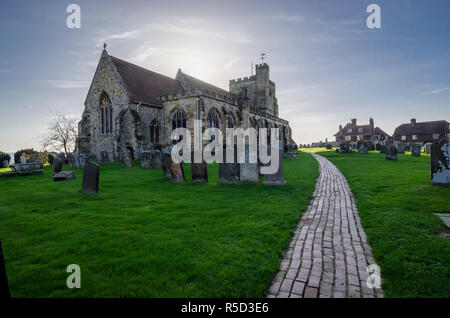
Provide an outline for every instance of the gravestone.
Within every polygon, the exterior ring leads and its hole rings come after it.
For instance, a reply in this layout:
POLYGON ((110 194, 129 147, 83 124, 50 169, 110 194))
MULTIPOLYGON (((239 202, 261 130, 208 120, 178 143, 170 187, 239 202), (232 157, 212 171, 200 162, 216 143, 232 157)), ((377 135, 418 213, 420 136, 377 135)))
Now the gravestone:
POLYGON ((376 143, 375 146, 375 150, 380 151, 381 147, 380 143, 376 143))
POLYGON ((3 253, 2 243, 0 237, 0 299, 3 299, 10 298, 10 294, 7 276, 5 263, 3 253))
MULTIPOLYGON (((152 153, 152 160, 153 160, 152 164, 152 168, 155 169, 161 170, 163 166, 161 156, 161 151, 159 150, 153 150, 152 153)), ((170 157, 170 154, 169 155, 170 157)))
POLYGON ((223 162, 219 164, 219 184, 238 184, 240 179, 239 175, 239 171, 240 165, 237 161, 237 152, 235 149, 234 156, 234 162, 232 163, 226 163, 226 147, 224 147, 223 152, 223 162))
POLYGON ((171 181, 174 183, 184 183, 185 181, 184 171, 183 166, 183 162, 179 163, 175 163, 175 162, 171 160, 170 173, 171 171, 171 181))
POLYGON ((386 144, 381 144, 380 147, 380 154, 385 154, 386 152, 387 147, 386 144))
POLYGON ((98 164, 91 161, 89 161, 84 168, 83 171, 82 192, 88 194, 96 194, 98 193, 99 183, 99 171, 100 169, 98 164))
POLYGON ((295 145, 293 144, 288 144, 288 145, 287 149, 288 147, 287 158, 290 159, 296 159, 296 151, 297 149, 295 145))
POLYGON ((48 156, 48 161, 50 164, 51 165, 52 165, 54 160, 54 156, 50 154, 48 156))
POLYGON ((449 140, 445 138, 437 142, 434 142, 431 147, 431 152, 430 159, 431 165, 430 169, 431 175, 431 184, 441 186, 449 186, 450 182, 450 159, 449 140))
POLYGON ((66 162, 66 156, 64 152, 60 152, 57 156, 62 160, 63 164, 67 163, 66 162))
POLYGON ((75 158, 73 154, 72 153, 68 153, 67 156, 67 160, 70 166, 73 167, 75 166, 75 158))
MULTIPOLYGON (((259 169, 258 164, 257 162, 253 163, 249 163, 250 155, 249 150, 250 150, 248 142, 245 145, 245 163, 241 163, 239 169, 240 169, 239 174, 240 182, 246 184, 257 184, 259 181, 259 169)), ((255 157, 257 161, 257 154, 255 154, 255 157)))
POLYGON ((123 167, 125 168, 129 168, 133 167, 133 161, 131 156, 131 152, 127 149, 123 149, 121 153, 121 158, 123 163, 123 167))
POLYGON ((150 151, 143 151, 140 153, 141 161, 141 167, 147 169, 152 168, 152 152, 150 151))
POLYGON ((361 142, 359 147, 358 149, 358 153, 363 154, 367 154, 369 149, 368 148, 367 143, 365 142, 361 142))
POLYGON ((53 176, 53 180, 56 181, 68 180, 75 179, 75 176, 73 171, 60 171, 53 176))
POLYGON ((418 157, 420 157, 421 153, 421 145, 419 144, 412 144, 411 147, 411 156, 418 157))
POLYGON ((326 149, 332 149, 332 145, 331 144, 327 144, 326 147, 326 149))
POLYGON ((427 154, 431 154, 431 149, 432 143, 426 143, 424 146, 424 152, 427 154))
POLYGON ((73 154, 74 158, 74 162, 75 168, 84 168, 87 162, 87 158, 85 154, 73 154))
POLYGON ((2 167, 5 168, 9 168, 9 160, 4 160, 2 163, 2 167))
POLYGON ((105 163, 110 162, 108 152, 104 151, 101 151, 101 162, 105 163))
POLYGON ((62 159, 59 157, 55 157, 52 164, 53 173, 54 175, 58 173, 62 170, 64 164, 62 159))
POLYGON ((23 164, 27 163, 27 160, 25 156, 20 156, 20 163, 23 164))
POLYGON ((192 182, 204 183, 208 183, 207 165, 205 161, 203 159, 201 163, 195 163, 194 161, 195 155, 195 151, 192 151, 191 158, 191 168, 192 182))
POLYGON ((398 143, 397 144, 397 153, 403 153, 401 154, 405 153, 405 152, 407 148, 406 144, 400 142, 398 143))
POLYGON ((277 171, 273 174, 268 174, 264 175, 264 180, 263 184, 268 185, 282 185, 286 184, 286 183, 283 176, 282 153, 282 146, 283 144, 281 140, 279 143, 279 147, 272 150, 273 151, 278 151, 279 155, 279 165, 277 171))
POLYGON ((386 160, 397 160, 397 149, 393 144, 389 144, 386 148, 386 160))
MULTIPOLYGON (((162 168, 164 177, 171 179, 171 163, 172 165, 171 155, 168 153, 164 153, 162 157, 162 168)), ((156 161, 156 158, 155 159, 156 161)))

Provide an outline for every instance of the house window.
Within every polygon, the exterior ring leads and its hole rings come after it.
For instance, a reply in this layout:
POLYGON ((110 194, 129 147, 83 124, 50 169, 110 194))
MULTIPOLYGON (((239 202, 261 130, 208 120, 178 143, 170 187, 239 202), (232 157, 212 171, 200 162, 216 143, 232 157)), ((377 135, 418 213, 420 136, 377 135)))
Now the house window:
POLYGON ((112 105, 109 96, 105 93, 104 92, 100 101, 101 125, 101 130, 102 134, 112 133, 112 121, 113 123, 112 117, 113 119, 112 112, 112 105))
POLYGON ((406 140, 406 136, 401 136, 401 140, 404 141, 406 140))
POLYGON ((352 129, 350 127, 348 130, 347 128, 347 133, 352 133, 352 129))
POLYGON ((345 136, 345 140, 347 141, 351 140, 351 136, 345 136))
POLYGON ((412 135, 412 140, 417 140, 417 135, 412 135))
POLYGON ((433 134, 433 139, 438 139, 439 138, 439 134, 433 134))
POLYGON ((358 128, 358 132, 361 133, 363 133, 363 128, 358 128))
POLYGON ((150 142, 153 143, 159 143, 159 138, 160 130, 158 121, 155 119, 151 122, 150 127, 150 142))

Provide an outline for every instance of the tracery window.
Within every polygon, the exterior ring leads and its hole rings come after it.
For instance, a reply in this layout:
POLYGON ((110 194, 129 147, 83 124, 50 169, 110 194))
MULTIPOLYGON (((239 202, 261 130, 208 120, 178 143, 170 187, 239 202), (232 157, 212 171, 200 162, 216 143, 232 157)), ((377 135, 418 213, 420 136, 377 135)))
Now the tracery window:
POLYGON ((104 92, 100 101, 100 105, 101 129, 101 133, 103 134, 112 133, 113 129, 113 124, 112 104, 109 96, 105 93, 104 92))

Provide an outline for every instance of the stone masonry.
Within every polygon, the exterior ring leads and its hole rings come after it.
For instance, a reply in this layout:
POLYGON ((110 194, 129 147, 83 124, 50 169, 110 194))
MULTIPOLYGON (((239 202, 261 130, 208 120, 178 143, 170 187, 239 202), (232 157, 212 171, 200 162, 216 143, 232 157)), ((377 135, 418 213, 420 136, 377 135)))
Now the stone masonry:
POLYGON ((320 175, 317 181, 313 199, 297 226, 288 249, 284 254, 279 271, 271 284, 268 297, 288 298, 340 298, 351 297, 358 298, 362 297, 367 298, 384 297, 382 289, 368 288, 366 282, 368 275, 367 266, 375 263, 370 247, 367 243, 365 234, 360 222, 354 198, 345 178, 331 162, 319 155, 313 154, 320 166, 320 175))

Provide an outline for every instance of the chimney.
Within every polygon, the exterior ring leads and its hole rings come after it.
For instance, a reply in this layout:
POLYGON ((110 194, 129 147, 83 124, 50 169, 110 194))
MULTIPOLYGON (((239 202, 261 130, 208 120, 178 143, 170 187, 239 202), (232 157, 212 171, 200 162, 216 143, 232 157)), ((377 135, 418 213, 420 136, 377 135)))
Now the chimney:
POLYGON ((355 125, 357 124, 357 119, 355 118, 353 119, 351 119, 352 124, 355 125))
POLYGON ((339 132, 343 131, 342 130, 342 125, 339 125, 339 132))
POLYGON ((417 119, 413 118, 411 120, 411 125, 415 126, 414 125, 416 124, 416 120, 417 119))
POLYGON ((374 138, 375 133, 374 126, 374 122, 373 118, 370 118, 369 122, 370 128, 371 137, 374 138))

